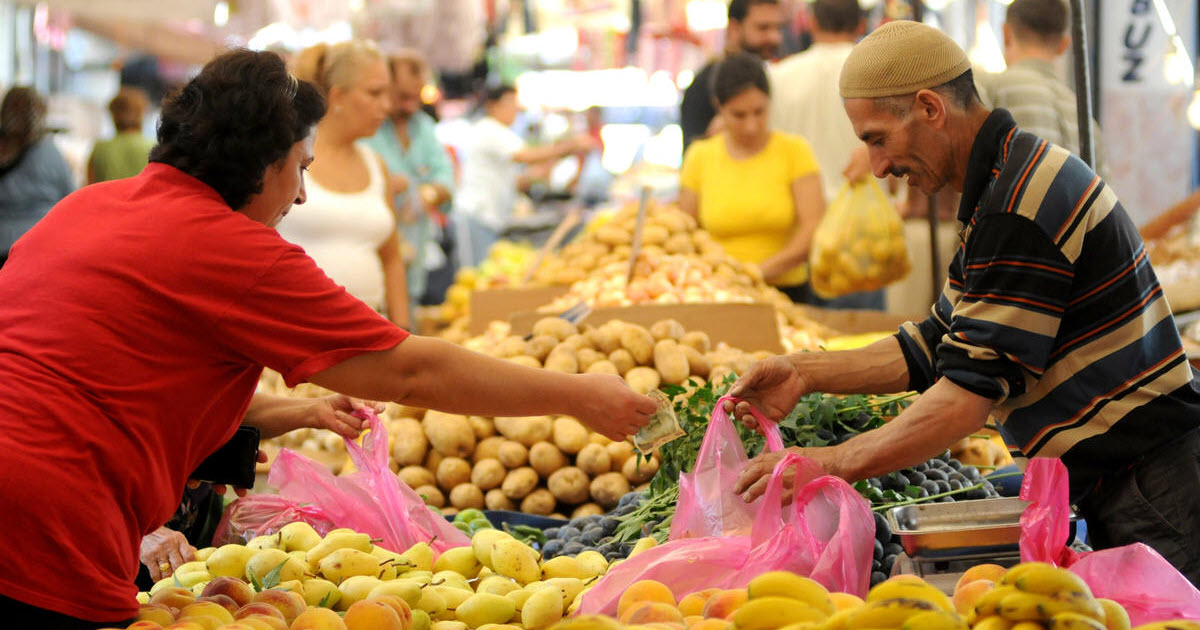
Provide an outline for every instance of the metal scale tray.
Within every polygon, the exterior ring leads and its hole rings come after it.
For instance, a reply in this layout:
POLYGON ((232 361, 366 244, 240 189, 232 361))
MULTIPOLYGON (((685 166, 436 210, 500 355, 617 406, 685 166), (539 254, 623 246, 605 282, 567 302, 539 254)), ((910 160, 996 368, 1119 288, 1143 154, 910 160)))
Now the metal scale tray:
POLYGON ((1020 537, 1020 518, 1028 502, 1015 498, 999 498, 956 502, 920 504, 895 508, 888 511, 886 517, 893 531, 900 538, 902 547, 910 557, 966 556, 993 555, 1017 549, 1020 537))

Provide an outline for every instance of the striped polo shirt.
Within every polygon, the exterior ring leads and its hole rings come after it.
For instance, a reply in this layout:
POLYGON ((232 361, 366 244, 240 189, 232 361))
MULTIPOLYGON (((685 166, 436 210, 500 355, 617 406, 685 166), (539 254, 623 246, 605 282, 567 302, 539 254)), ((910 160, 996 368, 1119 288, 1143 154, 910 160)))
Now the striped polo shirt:
POLYGON ((982 127, 972 147, 959 212, 961 244, 949 268, 947 285, 927 320, 904 324, 897 335, 907 361, 912 389, 924 390, 943 376, 971 392, 996 400, 995 412, 1007 442, 1028 456, 1060 457, 1070 470, 1072 499, 1079 500, 1106 475, 1136 462, 1143 453, 1200 426, 1200 385, 1185 357, 1175 323, 1137 232, 1112 190, 1087 165, 1064 149, 1018 129, 1008 111, 995 109, 982 127))

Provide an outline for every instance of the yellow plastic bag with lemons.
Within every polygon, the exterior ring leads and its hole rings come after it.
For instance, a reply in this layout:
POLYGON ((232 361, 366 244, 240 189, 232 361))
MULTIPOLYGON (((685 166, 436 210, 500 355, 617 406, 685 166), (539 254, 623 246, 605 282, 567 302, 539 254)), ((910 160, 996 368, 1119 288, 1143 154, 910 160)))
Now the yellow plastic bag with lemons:
POLYGON ((860 183, 844 185, 825 213, 815 232, 810 257, 810 283, 815 294, 826 299, 851 293, 876 290, 904 277, 910 268, 902 221, 875 178, 867 178, 860 183))

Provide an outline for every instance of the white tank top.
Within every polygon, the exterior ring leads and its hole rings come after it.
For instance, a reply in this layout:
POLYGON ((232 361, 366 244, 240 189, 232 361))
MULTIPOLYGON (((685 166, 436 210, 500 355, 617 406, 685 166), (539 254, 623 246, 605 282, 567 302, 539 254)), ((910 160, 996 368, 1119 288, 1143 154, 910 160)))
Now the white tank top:
POLYGON ((369 183, 365 189, 351 193, 329 191, 310 178, 305 181, 307 197, 305 204, 294 206, 278 225, 277 230, 283 238, 302 247, 331 279, 346 288, 349 293, 382 313, 386 311, 383 271, 377 249, 396 231, 395 217, 385 200, 386 182, 377 153, 357 143, 355 147, 368 167, 369 183))

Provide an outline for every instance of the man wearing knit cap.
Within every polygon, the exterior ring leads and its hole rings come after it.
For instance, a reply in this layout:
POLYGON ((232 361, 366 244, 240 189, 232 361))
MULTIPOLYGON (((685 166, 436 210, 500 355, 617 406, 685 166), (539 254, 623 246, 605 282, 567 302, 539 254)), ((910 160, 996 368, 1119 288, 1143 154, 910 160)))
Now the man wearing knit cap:
MULTIPOLYGON (((832 447, 793 449, 819 462, 827 472, 852 481, 877 476, 923 462, 979 429, 994 414, 1009 445, 1025 456, 1060 457, 1070 473, 1070 497, 1088 522, 1092 545, 1101 549, 1140 541, 1155 548, 1195 584, 1200 583, 1200 382, 1186 360, 1173 318, 1135 228, 1113 192, 1087 165, 1064 149, 1018 129, 1006 109, 988 110, 978 100, 967 56, 948 36, 921 23, 902 21, 886 24, 859 43, 846 61, 839 81, 845 108, 856 134, 867 144, 875 176, 900 175, 928 195, 948 186, 963 194, 958 212, 962 244, 949 268, 947 285, 927 320, 903 324, 897 334, 860 350, 782 355, 759 362, 736 383, 730 394, 743 400, 730 410, 747 421, 751 404, 776 421, 786 416, 805 392, 872 393, 918 390, 924 394, 889 424, 832 447)), ((760 495, 779 454, 765 454, 750 463, 734 488, 749 498, 760 495)))

